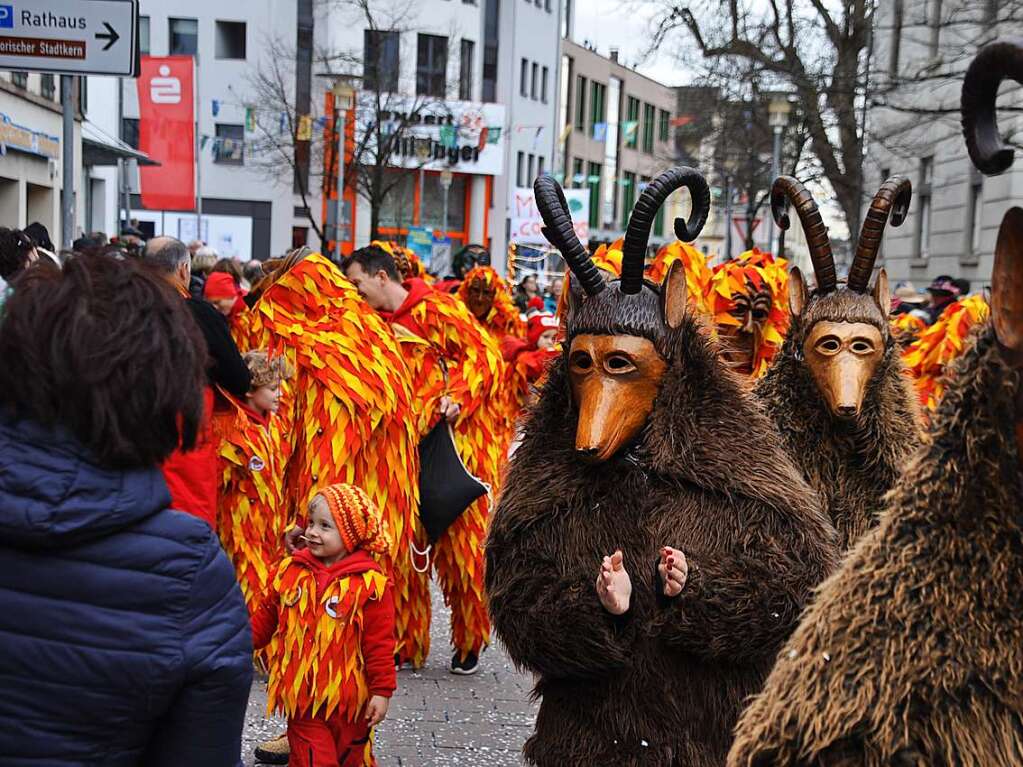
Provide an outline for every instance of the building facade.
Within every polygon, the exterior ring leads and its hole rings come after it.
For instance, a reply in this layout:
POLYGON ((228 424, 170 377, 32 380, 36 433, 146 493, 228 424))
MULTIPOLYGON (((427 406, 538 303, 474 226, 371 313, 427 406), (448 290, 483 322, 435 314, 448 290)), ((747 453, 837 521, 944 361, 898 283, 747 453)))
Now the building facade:
MULTIPOLYGON (((879 4, 875 17, 875 87, 884 97, 869 111, 865 204, 884 178, 896 173, 908 177, 913 185, 913 198, 908 218, 899 229, 888 225, 879 261, 894 281, 911 281, 920 288, 941 274, 968 279, 974 292, 989 281, 998 227, 1006 210, 1023 198, 1023 165, 997 177, 985 178, 972 166, 965 149, 958 113, 963 71, 980 45, 999 36, 1021 33, 1020 27, 1003 21, 1012 4, 947 2, 931 0, 894 0, 879 4)), ((1019 118, 1003 108, 998 118, 1001 135, 1013 135, 1021 128, 1019 118)), ((1020 90, 1005 89, 999 107, 1021 106, 1020 90)))

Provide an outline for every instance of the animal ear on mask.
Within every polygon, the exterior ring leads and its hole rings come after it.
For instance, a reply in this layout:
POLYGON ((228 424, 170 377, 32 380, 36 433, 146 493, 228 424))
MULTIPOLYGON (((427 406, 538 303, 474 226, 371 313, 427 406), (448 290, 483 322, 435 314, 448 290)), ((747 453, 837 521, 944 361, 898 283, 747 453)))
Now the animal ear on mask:
POLYGON ((681 261, 677 260, 671 264, 667 275, 661 286, 661 308, 664 321, 669 328, 674 329, 680 327, 684 319, 687 306, 687 286, 685 269, 681 261))
POLYGON ((797 317, 801 316, 808 300, 808 294, 805 279, 798 267, 793 267, 790 273, 788 283, 789 305, 790 311, 793 316, 797 317))
POLYGON ((881 268, 878 272, 873 292, 873 296, 884 318, 888 319, 891 308, 891 295, 889 289, 889 281, 885 269, 881 268))
POLYGON ((1019 358, 1023 357, 1023 208, 1013 207, 1005 214, 1000 227, 996 244, 992 276, 991 309, 992 321, 999 343, 1019 358))

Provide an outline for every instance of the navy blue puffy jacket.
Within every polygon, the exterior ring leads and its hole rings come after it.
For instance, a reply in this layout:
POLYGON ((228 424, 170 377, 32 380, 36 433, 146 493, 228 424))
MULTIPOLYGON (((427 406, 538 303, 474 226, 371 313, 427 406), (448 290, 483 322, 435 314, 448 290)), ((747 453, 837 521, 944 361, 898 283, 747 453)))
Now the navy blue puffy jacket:
POLYGON ((111 471, 93 465, 80 443, 27 421, 16 421, 0 412, 0 763, 10 766, 122 765, 228 767, 239 764, 241 732, 252 675, 250 624, 233 569, 205 521, 167 508, 171 498, 159 470, 111 471))

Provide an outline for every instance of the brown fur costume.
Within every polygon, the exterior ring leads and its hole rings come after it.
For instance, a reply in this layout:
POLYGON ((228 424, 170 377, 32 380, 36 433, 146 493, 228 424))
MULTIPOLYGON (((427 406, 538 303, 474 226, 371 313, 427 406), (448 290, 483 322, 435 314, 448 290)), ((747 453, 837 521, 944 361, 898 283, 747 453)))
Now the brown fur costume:
POLYGON ((916 399, 902 366, 899 347, 872 296, 856 293, 840 287, 837 291, 811 298, 801 317, 794 315, 784 346, 765 377, 757 384, 756 391, 781 435, 788 452, 811 487, 815 489, 838 532, 842 551, 847 550, 872 527, 885 505, 884 497, 900 477, 904 462, 918 445, 920 437, 916 399), (803 359, 803 346, 808 333, 818 321, 866 322, 880 330, 885 351, 868 385, 860 414, 852 421, 833 416, 803 359))
POLYGON ((1023 762, 1023 616, 1019 604, 1023 586, 1023 487, 1014 424, 1019 417, 1020 373, 1009 367, 989 325, 964 357, 936 416, 929 444, 912 459, 878 527, 861 540, 836 574, 829 579, 781 656, 763 691, 742 718, 729 760, 730 767, 761 765, 877 765, 992 767, 1023 762))
POLYGON ((668 367, 640 442, 602 464, 584 464, 574 450, 577 415, 569 389, 566 354, 556 364, 528 421, 492 523, 487 545, 486 580, 494 626, 515 662, 539 675, 535 695, 542 699, 535 732, 523 749, 528 762, 545 767, 646 766, 710 767, 723 764, 741 703, 758 689, 812 589, 836 563, 835 534, 814 497, 780 447, 775 431, 736 377, 725 370, 690 316, 659 339, 668 367), (601 559, 620 547, 632 582, 631 606, 623 616, 613 616, 602 607, 594 586, 601 559), (689 559, 689 579, 678 598, 664 598, 655 566, 660 546, 678 547, 689 559))

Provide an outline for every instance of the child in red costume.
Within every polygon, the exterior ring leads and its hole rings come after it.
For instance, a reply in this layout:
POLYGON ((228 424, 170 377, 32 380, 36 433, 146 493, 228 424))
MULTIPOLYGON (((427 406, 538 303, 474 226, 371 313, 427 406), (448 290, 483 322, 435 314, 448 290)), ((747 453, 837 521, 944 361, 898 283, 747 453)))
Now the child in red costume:
POLYGON ((306 547, 282 561, 261 608, 252 616, 254 648, 269 644, 268 710, 287 714, 291 767, 370 767, 376 764, 372 751, 371 729, 385 718, 396 683, 394 663, 395 633, 394 609, 390 583, 376 558, 390 550, 390 540, 379 512, 362 490, 346 483, 323 487, 309 504, 309 519, 304 538, 306 547))

